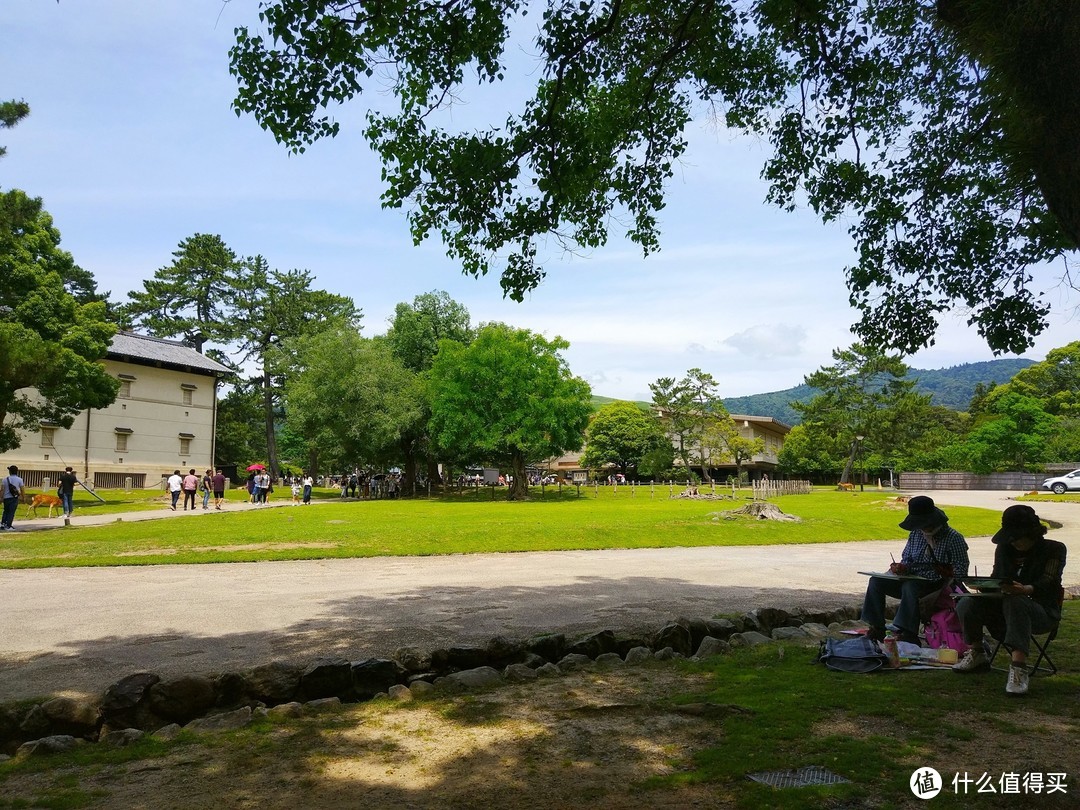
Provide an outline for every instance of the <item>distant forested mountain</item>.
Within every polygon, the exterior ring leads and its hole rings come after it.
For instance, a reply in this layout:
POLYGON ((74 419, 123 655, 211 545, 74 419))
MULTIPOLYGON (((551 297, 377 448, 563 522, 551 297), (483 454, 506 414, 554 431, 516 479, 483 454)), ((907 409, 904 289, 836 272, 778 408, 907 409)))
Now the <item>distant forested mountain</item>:
MULTIPOLYGON (((1032 360, 1017 358, 996 360, 965 364, 943 369, 911 369, 906 377, 917 381, 916 389, 921 393, 932 395, 934 404, 961 411, 966 410, 977 385, 994 383, 1002 384, 1010 380, 1020 370, 1034 364, 1032 360)), ((798 424, 799 416, 790 406, 791 401, 806 401, 815 394, 815 390, 804 384, 786 390, 734 398, 724 399, 724 403, 730 412, 752 415, 769 416, 791 425, 798 424)))

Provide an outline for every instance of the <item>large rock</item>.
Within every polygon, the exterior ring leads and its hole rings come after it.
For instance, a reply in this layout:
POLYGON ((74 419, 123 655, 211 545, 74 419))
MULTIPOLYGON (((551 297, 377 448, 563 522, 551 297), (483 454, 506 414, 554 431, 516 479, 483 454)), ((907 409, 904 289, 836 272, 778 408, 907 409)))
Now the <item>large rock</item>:
POLYGON ((300 692, 304 700, 308 701, 322 698, 351 696, 353 686, 352 663, 344 658, 324 658, 316 661, 307 668, 302 675, 300 692))
POLYGON ((476 668, 453 673, 443 678, 439 684, 440 688, 449 689, 453 691, 461 689, 477 689, 490 687, 501 683, 501 677, 499 672, 489 666, 484 666, 476 668))
POLYGON ((150 709, 148 699, 149 689, 160 681, 160 677, 153 673, 144 672, 130 675, 107 688, 102 699, 100 710, 105 724, 114 729, 127 728, 137 728, 145 730, 156 728, 163 724, 150 709))
POLYGON ((566 650, 566 654, 586 655, 592 660, 605 653, 616 652, 616 639, 613 630, 603 630, 586 636, 569 645, 566 650))
POLYGON ((560 671, 564 673, 583 669, 593 665, 593 660, 584 654, 574 653, 569 653, 559 660, 557 665, 560 671))
POLYGON ((478 668, 487 664, 488 660, 488 654, 486 648, 474 646, 454 646, 447 651, 447 668, 462 670, 478 668))
POLYGON ((191 721, 185 728, 190 731, 201 732, 210 732, 236 730, 247 727, 252 721, 252 711, 250 707, 243 707, 232 711, 208 716, 191 721))
POLYGON ((730 637, 733 633, 739 632, 744 628, 742 624, 737 624, 730 619, 724 618, 712 619, 706 621, 707 635, 717 639, 725 640, 730 637))
POLYGON ((625 662, 628 664, 639 664, 652 658, 652 650, 646 646, 637 646, 628 651, 625 656, 625 662))
POLYGON ((507 666, 503 672, 503 676, 508 682, 515 683, 521 683, 536 680, 538 676, 535 668, 530 667, 523 663, 515 663, 507 666))
POLYGON ((702 641, 697 650, 695 657, 703 659, 709 657, 726 653, 730 651, 731 647, 730 643, 726 640, 717 638, 710 636, 706 636, 702 641))
POLYGON ((691 653, 691 635, 688 628, 678 623, 671 623, 661 628, 650 640, 653 650, 660 650, 670 647, 672 651, 688 657, 691 653))
POLYGON ((530 652, 541 657, 548 662, 555 662, 562 658, 566 650, 566 638, 563 633, 541 635, 530 638, 525 644, 525 649, 530 652))
POLYGON ((19 730, 23 736, 23 739, 43 737, 47 736, 50 730, 51 726, 48 716, 40 705, 33 705, 20 720, 19 730))
POLYGON ((148 695, 150 707, 154 714, 169 721, 184 724, 204 714, 216 704, 217 696, 213 682, 210 678, 197 676, 185 676, 174 679, 159 682, 150 687, 148 695))
POLYGON ((733 634, 729 639, 729 644, 733 647, 751 647, 765 644, 772 643, 772 639, 756 631, 749 630, 742 633, 733 634))
POLYGON ((380 693, 388 692, 390 686, 399 683, 405 683, 409 674, 405 667, 393 659, 367 659, 363 661, 353 663, 351 671, 353 695, 362 700, 367 700, 380 693))
POLYGON ((743 615, 748 628, 767 635, 775 628, 787 625, 792 616, 785 609, 767 608, 758 608, 743 615))
POLYGON ((800 641, 805 642, 810 640, 811 636, 800 627, 783 626, 773 629, 771 636, 774 640, 781 641, 779 640, 800 641))
POLYGON ((217 705, 223 707, 233 707, 249 700, 248 687, 248 681, 244 674, 236 672, 226 672, 218 675, 213 679, 215 692, 218 694, 217 705))
POLYGON ((95 736, 101 724, 100 710, 96 702, 60 697, 44 702, 40 707, 48 719, 52 733, 89 737, 95 736))
POLYGON ((485 648, 488 665, 495 667, 501 667, 520 661, 525 653, 524 647, 521 643, 513 641, 503 636, 496 636, 489 640, 485 648))
POLYGON ((27 742, 20 746, 17 753, 19 758, 50 754, 70 752, 79 746, 87 744, 85 740, 78 739, 70 735, 51 735, 46 737, 27 742))
POLYGON ((416 673, 423 672, 430 669, 432 665, 431 660, 431 655, 426 653, 415 647, 402 647, 395 651, 393 657, 404 667, 411 673, 416 673))
POLYGON ((277 661, 250 669, 244 674, 247 694, 253 699, 271 706, 292 701, 297 695, 303 669, 296 665, 277 661))

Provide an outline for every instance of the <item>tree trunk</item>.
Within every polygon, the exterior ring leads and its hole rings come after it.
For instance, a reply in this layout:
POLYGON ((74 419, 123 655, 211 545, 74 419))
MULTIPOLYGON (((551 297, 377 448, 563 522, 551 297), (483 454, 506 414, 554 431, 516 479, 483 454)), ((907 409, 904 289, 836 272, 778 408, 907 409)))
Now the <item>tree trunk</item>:
POLYGON ((516 449, 512 451, 511 464, 511 471, 513 476, 513 480, 508 495, 508 500, 525 500, 528 496, 528 482, 526 468, 526 461, 523 453, 516 449))
POLYGON ((273 482, 279 476, 279 467, 274 420, 271 378, 269 371, 264 371, 262 384, 263 388, 263 401, 266 435, 268 472, 273 482))
POLYGON ((857 443, 853 441, 851 445, 851 450, 839 483, 842 484, 850 483, 855 461, 855 458, 857 450, 857 443))
POLYGON ((319 471, 319 462, 318 451, 312 447, 308 452, 308 459, 307 470, 308 474, 314 478, 318 477, 319 471))
POLYGON ((428 480, 431 486, 440 486, 444 484, 439 468, 438 459, 428 454, 425 459, 428 480))

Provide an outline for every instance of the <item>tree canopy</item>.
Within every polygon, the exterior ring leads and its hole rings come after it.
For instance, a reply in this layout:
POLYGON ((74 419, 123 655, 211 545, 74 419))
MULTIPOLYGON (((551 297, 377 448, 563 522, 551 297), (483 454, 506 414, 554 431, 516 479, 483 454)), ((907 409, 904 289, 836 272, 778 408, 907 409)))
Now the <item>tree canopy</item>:
POLYGON ((531 36, 538 67, 515 76, 516 53, 528 47, 531 5, 524 0, 399 0, 375 4, 354 0, 276 0, 259 11, 264 31, 237 28, 230 68, 239 81, 236 114, 249 113, 293 152, 340 130, 328 109, 389 86, 398 103, 396 111, 369 110, 364 135, 384 162, 384 206, 406 207, 415 241, 437 234, 466 272, 478 276, 500 268, 504 292, 518 301, 545 276, 538 245, 548 236, 572 246, 597 247, 609 240, 609 222, 627 221, 626 235, 647 254, 657 250, 665 189, 688 145, 687 124, 707 115, 733 130, 767 139, 773 149, 762 170, 770 201, 788 210, 806 203, 826 221, 849 221, 858 261, 847 270, 851 302, 861 314, 855 331, 864 342, 907 353, 933 343, 941 313, 960 306, 994 350, 1020 352, 1044 329, 1049 306, 1033 284, 1031 269, 1080 245, 1080 82, 1080 5, 1072 0, 726 0, 566 3, 548 0, 531 36), (536 82, 519 109, 486 126, 456 130, 440 112, 464 96, 507 78, 536 82))
POLYGON ((586 448, 581 460, 582 465, 589 468, 597 468, 614 465, 623 475, 636 471, 649 454, 665 446, 670 449, 671 445, 664 433, 656 416, 627 401, 616 401, 602 407, 593 417, 587 429, 586 448))
POLYGON ((96 299, 83 304, 67 290, 68 279, 83 275, 68 252, 59 249, 60 234, 39 198, 31 198, 18 189, 0 194, 0 386, 0 452, 19 447, 18 430, 36 432, 43 423, 69 428, 76 414, 87 408, 101 408, 114 401, 120 383, 108 374, 100 362, 107 352, 116 328, 106 320, 106 303, 96 299))
POLYGON ((444 340, 430 371, 431 413, 430 432, 435 443, 448 455, 464 461, 501 463, 511 469, 514 479, 507 496, 512 500, 526 497, 528 486, 526 465, 581 448, 591 409, 591 392, 586 381, 572 375, 560 352, 570 344, 560 338, 548 339, 524 329, 496 323, 482 326, 469 346, 444 340))
POLYGON ((132 292, 122 310, 123 316, 157 336, 181 338, 202 352, 208 343, 221 347, 205 352, 239 372, 244 363, 258 364, 257 376, 262 394, 262 411, 267 462, 273 475, 280 469, 277 448, 276 423, 280 406, 282 375, 294 362, 287 348, 292 339, 341 327, 356 327, 362 317, 351 298, 312 288, 313 276, 305 270, 280 271, 270 268, 263 256, 239 259, 218 235, 196 234, 180 242, 172 263, 157 270, 152 278, 144 281, 142 290, 132 292))

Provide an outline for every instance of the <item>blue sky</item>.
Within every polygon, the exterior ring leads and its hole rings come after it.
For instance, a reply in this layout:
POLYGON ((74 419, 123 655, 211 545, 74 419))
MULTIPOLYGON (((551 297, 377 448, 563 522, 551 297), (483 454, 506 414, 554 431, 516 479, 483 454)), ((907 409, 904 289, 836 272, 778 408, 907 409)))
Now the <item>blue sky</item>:
MULTIPOLYGON (((236 92, 227 57, 236 25, 257 25, 256 0, 60 0, 5 0, 0 7, 0 97, 26 99, 33 112, 17 129, 0 132, 9 154, 0 163, 0 188, 20 188, 43 199, 63 237, 62 246, 118 300, 168 262, 179 241, 197 232, 219 234, 238 255, 262 254, 275 269, 309 269, 322 289, 351 296, 364 313, 364 334, 382 334, 396 303, 439 288, 467 306, 475 323, 498 320, 570 341, 566 361, 599 395, 648 400, 648 383, 698 366, 716 376, 723 397, 790 388, 831 359, 831 350, 850 345, 853 320, 842 271, 853 253, 843 226, 823 226, 809 210, 787 214, 764 204, 765 185, 757 178, 767 146, 719 129, 704 118, 688 133, 691 144, 670 185, 668 208, 661 214, 663 250, 648 258, 616 235, 606 248, 570 257, 549 246, 546 281, 520 304, 504 299, 496 276, 477 280, 463 276, 436 241, 413 247, 403 212, 380 210, 379 164, 350 122, 361 121, 365 106, 355 104, 339 113, 343 134, 292 157, 249 117, 238 118, 229 106, 236 92)), ((914 367, 937 368, 994 357, 959 313, 944 319, 937 346, 906 359, 914 367)), ((1035 359, 1076 338, 1075 297, 1057 283, 1065 267, 1047 267, 1040 280, 1056 313, 1050 328, 1026 356, 1035 359)), ((507 111, 491 99, 455 109, 456 122, 500 121, 507 111)), ((361 103, 386 104, 375 95, 361 103)))

